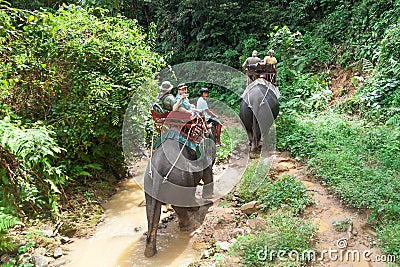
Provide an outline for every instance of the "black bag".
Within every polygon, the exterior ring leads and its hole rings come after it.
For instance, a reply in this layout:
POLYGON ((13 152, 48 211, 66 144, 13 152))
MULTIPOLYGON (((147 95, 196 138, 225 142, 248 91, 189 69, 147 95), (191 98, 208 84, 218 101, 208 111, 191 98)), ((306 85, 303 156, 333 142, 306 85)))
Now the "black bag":
POLYGON ((163 102, 167 94, 165 94, 159 98, 157 97, 155 102, 152 106, 152 109, 158 114, 163 114, 169 111, 165 109, 164 106, 163 102))

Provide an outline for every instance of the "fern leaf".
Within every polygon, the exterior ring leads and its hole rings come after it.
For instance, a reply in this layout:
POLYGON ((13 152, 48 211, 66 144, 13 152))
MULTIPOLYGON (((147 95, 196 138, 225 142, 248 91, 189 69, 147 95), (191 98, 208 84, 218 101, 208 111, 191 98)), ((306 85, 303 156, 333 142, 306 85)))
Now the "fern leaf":
POLYGON ((364 59, 362 60, 363 68, 363 72, 368 73, 372 71, 373 71, 374 67, 371 61, 367 60, 368 59, 364 59))
POLYGON ((0 232, 4 232, 8 230, 10 228, 14 226, 19 223, 20 223, 19 219, 13 216, 0 212, 0 232))

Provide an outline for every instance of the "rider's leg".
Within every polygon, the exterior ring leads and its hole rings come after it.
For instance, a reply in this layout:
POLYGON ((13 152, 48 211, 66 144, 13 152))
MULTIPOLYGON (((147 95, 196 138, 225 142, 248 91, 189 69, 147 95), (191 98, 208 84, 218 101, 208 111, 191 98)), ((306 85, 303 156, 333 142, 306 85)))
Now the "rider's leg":
POLYGON ((222 127, 222 125, 220 124, 217 125, 216 136, 216 144, 219 145, 223 145, 221 142, 220 138, 222 127))

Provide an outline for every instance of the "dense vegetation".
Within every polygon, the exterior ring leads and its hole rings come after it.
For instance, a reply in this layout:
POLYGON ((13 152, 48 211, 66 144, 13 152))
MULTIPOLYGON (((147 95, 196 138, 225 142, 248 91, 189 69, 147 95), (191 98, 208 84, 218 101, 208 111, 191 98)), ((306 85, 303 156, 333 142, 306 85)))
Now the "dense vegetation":
MULTIPOLYGON (((59 9, 59 1, 14 1, 0 8, 0 46, 1 70, 0 74, 1 156, 0 166, 1 188, 0 230, 17 223, 15 218, 32 210, 38 213, 45 207, 57 213, 57 204, 64 187, 73 181, 79 183, 98 178, 101 170, 114 170, 117 174, 122 162, 120 132, 123 114, 131 96, 137 92, 137 88, 163 66, 164 60, 170 65, 195 60, 207 60, 225 64, 237 69, 254 48, 264 57, 267 50, 273 48, 278 59, 278 85, 281 92, 281 113, 277 122, 278 148, 288 150, 308 163, 312 172, 323 181, 348 204, 354 207, 373 211, 371 221, 378 231, 385 252, 400 255, 400 225, 398 221, 400 213, 399 179, 400 135, 400 4, 398 0, 380 1, 364 0, 238 1, 209 1, 147 0, 125 1, 108 0, 94 1, 79 1, 80 7, 65 5, 59 9), (349 84, 335 84, 334 79, 339 72, 349 74, 349 84)), ((239 100, 233 97, 230 91, 215 87, 218 93, 212 95, 236 108, 239 100)), ((145 91, 137 105, 145 108, 152 92, 145 91)), ((279 189, 267 184, 269 193, 279 189)))
MULTIPOLYGON (((153 91, 138 92, 139 85, 147 79, 153 79, 154 74, 163 64, 160 56, 151 51, 152 39, 134 22, 125 18, 105 16, 106 10, 76 8, 72 6, 62 8, 56 12, 18 10, 5 5, 1 7, 0 48, 1 67, 0 78, 1 89, 0 102, 0 117, 1 154, 0 169, 1 181, 0 186, 1 220, 7 216, 23 217, 50 212, 54 217, 60 214, 59 198, 67 196, 68 189, 73 185, 87 184, 100 178, 103 172, 109 172, 117 175, 123 175, 123 158, 121 140, 121 131, 124 113, 132 96, 136 93, 140 93, 146 101, 137 102, 137 107, 147 110, 153 91)), ((139 122, 136 127, 144 127, 139 122)))

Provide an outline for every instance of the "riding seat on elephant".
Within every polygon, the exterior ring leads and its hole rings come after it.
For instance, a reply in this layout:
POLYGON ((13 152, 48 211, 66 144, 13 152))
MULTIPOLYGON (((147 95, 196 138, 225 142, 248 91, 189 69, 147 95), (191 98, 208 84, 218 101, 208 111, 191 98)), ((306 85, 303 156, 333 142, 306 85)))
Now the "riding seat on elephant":
POLYGON ((248 85, 253 82, 260 78, 262 78, 269 82, 271 82, 274 86, 276 83, 276 70, 273 66, 272 64, 262 64, 262 61, 261 63, 251 64, 247 65, 247 71, 246 71, 248 78, 248 85))
POLYGON ((204 115, 200 114, 193 116, 187 113, 176 111, 172 111, 161 114, 156 113, 154 110, 151 110, 151 114, 156 131, 161 134, 172 127, 178 128, 180 133, 189 138, 193 142, 197 144, 199 143, 199 138, 207 132, 208 127, 206 123, 204 115))

